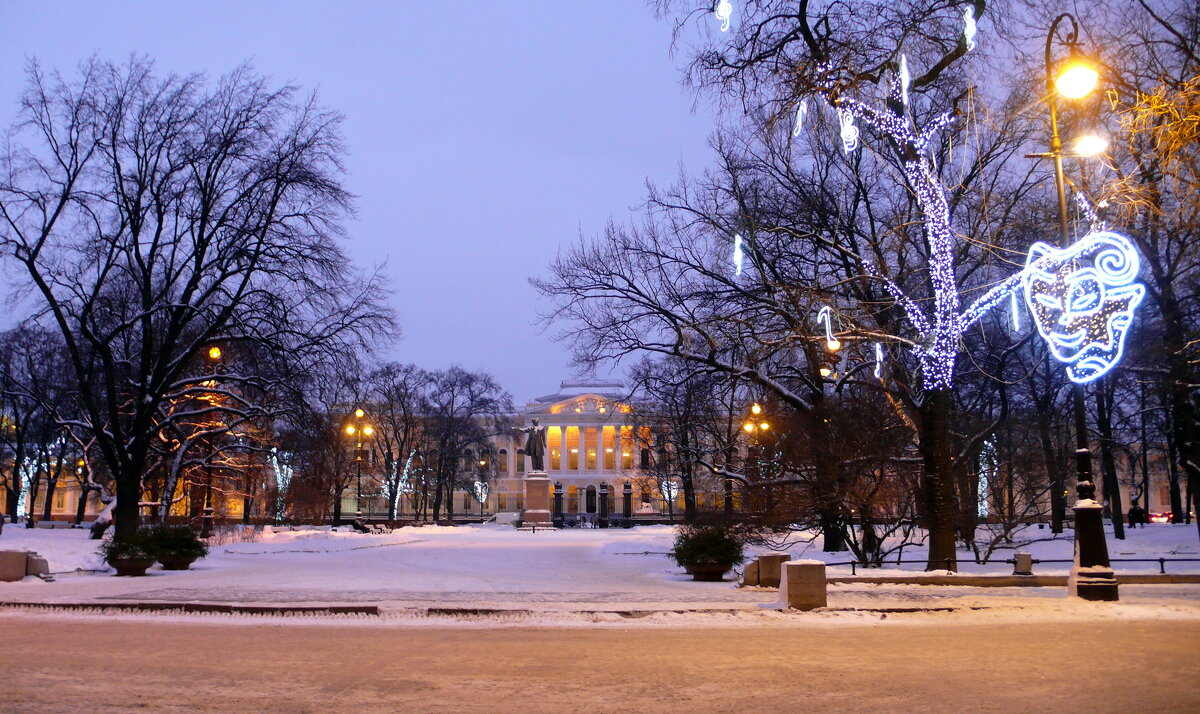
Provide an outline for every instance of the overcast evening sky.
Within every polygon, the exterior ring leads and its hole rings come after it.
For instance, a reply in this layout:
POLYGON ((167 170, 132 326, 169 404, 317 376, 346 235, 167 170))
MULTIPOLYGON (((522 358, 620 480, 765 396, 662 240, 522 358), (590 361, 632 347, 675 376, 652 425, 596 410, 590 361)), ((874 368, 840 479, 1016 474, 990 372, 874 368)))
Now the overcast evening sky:
POLYGON ((161 72, 205 72, 214 78, 247 60, 271 79, 317 90, 323 104, 346 115, 348 189, 357 195, 358 216, 349 225, 349 252, 364 270, 385 261, 404 338, 386 357, 434 369, 457 364, 491 373, 520 402, 556 391, 560 380, 570 378, 568 350, 533 323, 541 303, 526 278, 542 273, 561 245, 599 232, 609 218, 624 222, 644 197, 644 182, 672 183, 681 167, 698 173, 712 156, 705 143, 714 121, 679 84, 681 57, 670 57, 671 25, 655 19, 642 0, 566 0, 397 2, 91 1, 84 2, 7 2, 0 6, 0 115, 5 126, 14 118, 28 58, 65 72, 91 54, 119 61, 136 52, 153 57, 161 72))

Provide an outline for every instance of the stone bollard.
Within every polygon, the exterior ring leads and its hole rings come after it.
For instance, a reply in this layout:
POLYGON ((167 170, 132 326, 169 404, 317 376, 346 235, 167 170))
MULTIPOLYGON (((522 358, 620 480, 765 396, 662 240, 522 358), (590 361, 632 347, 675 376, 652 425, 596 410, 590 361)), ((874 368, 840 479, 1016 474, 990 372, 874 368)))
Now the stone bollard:
POLYGON ((827 606, 827 590, 826 567, 822 561, 816 560, 800 560, 782 564, 779 594, 779 603, 782 609, 810 610, 827 606))
POLYGON ((1014 575, 1024 575, 1028 576, 1033 575, 1032 569, 1033 561, 1032 555, 1027 552, 1017 552, 1014 557, 1014 575))
POLYGON ((759 585, 759 570, 758 561, 754 560, 747 564, 743 572, 742 579, 740 587, 755 586, 759 585))
POLYGON ((758 564, 758 585, 765 587, 780 587, 781 565, 792 559, 790 554, 767 554, 758 556, 757 560, 758 564))
POLYGON ((21 580, 26 574, 28 553, 24 551, 6 551, 0 551, 0 581, 5 581, 12 582, 21 580))

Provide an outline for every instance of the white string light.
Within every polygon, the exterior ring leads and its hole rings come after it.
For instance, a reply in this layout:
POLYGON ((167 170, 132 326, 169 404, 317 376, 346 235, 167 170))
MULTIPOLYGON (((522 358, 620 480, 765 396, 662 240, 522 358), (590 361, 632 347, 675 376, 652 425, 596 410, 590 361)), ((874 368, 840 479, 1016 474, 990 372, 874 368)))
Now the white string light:
POLYGON ((731 18, 733 11, 732 3, 728 0, 720 0, 717 5, 714 11, 714 15, 721 23, 720 31, 727 32, 730 28, 731 18))
POLYGON ((801 134, 808 109, 807 99, 802 99, 798 105, 795 117, 795 121, 792 133, 793 136, 797 137, 801 134))
POLYGON ((875 352, 875 359, 874 376, 877 378, 881 378, 882 365, 883 361, 883 349, 882 344, 877 342, 874 346, 875 352))
POLYGON ((744 252, 742 247, 743 243, 743 237, 739 234, 735 234, 734 239, 734 243, 732 259, 735 267, 735 276, 740 276, 743 268, 744 252))

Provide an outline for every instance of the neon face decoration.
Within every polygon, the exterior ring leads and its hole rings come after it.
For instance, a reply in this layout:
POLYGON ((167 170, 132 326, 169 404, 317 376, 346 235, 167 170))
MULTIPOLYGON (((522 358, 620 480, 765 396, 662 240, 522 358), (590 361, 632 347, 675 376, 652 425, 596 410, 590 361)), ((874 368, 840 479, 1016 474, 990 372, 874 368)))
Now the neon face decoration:
POLYGON ((735 267, 735 276, 740 276, 742 271, 744 256, 744 252, 742 247, 744 240, 740 234, 735 234, 734 239, 734 243, 732 259, 735 267))
POLYGON ((858 147, 859 141, 859 129, 854 125, 855 118, 854 114, 849 108, 839 108, 840 134, 845 152, 849 153, 853 151, 858 147))
POLYGON ((799 104, 796 113, 792 135, 798 137, 801 133, 808 108, 806 99, 803 99, 799 104))
POLYGON ((1026 263, 1024 289, 1026 302, 1038 331, 1047 342, 1054 357, 1065 364, 1068 378, 1074 383, 1086 383, 1103 375, 1119 362, 1135 310, 1145 296, 1145 286, 1135 282, 1140 266, 1138 254, 1127 238, 1111 231, 1100 231, 1089 234, 1070 247, 1060 250, 1040 241, 1031 246, 1026 263))
POLYGON ((720 0, 714 11, 714 15, 721 23, 720 31, 727 32, 730 28, 730 23, 733 10, 732 3, 728 0, 720 0))
POLYGON ((964 22, 963 37, 968 51, 973 51, 975 48, 975 38, 977 30, 976 21, 971 7, 967 7, 964 12, 963 18, 964 22))

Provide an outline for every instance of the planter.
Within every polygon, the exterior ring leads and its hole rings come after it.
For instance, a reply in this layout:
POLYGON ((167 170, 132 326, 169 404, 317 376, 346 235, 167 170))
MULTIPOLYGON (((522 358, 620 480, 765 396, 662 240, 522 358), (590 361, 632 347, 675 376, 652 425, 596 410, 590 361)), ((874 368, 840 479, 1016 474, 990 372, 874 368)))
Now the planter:
POLYGON ((685 564, 684 567, 687 572, 692 575, 694 581, 713 582, 718 582, 723 580, 723 575, 732 568, 732 564, 718 564, 704 563, 702 564, 685 564))
POLYGON ((164 570, 188 570, 191 564, 197 560, 197 556, 187 555, 177 555, 173 556, 159 556, 157 559, 162 566, 164 570))
POLYGON ((113 558, 108 560, 109 565, 113 567, 116 571, 116 576, 145 576, 146 570, 154 564, 155 560, 152 558, 113 558))

